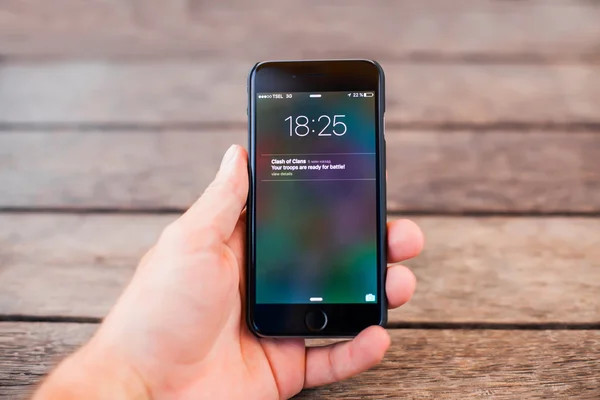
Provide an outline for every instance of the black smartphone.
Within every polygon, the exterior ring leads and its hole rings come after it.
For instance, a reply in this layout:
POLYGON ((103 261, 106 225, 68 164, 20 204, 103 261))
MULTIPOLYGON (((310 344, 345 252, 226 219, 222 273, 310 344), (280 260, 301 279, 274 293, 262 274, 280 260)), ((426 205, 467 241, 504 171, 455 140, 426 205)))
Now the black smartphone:
POLYGON ((384 123, 385 100, 383 70, 376 62, 369 60, 316 60, 312 61, 271 61, 258 63, 251 70, 248 81, 249 149, 250 188, 247 211, 247 325, 256 335, 266 337, 352 337, 370 325, 385 325, 387 318, 385 287, 386 261, 386 181, 384 123))

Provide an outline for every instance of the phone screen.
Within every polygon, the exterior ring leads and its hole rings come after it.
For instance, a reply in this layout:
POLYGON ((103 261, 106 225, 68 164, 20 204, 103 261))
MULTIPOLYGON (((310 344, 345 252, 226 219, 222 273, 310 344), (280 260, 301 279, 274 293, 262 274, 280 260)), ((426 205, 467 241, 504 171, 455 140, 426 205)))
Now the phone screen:
POLYGON ((315 92, 255 93, 256 111, 255 240, 255 264, 256 304, 358 303, 373 303, 378 301, 377 192, 377 113, 375 92, 356 92, 327 91, 315 92))

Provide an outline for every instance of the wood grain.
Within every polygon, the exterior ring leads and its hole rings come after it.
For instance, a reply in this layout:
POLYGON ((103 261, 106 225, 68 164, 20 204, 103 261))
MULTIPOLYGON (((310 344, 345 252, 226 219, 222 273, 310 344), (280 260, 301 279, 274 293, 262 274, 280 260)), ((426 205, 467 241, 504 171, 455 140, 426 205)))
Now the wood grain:
MULTIPOLYGON (((595 323, 600 321, 600 304, 596 299, 600 284, 600 248, 598 238, 600 218, 490 218, 421 217, 415 219, 425 231, 426 248, 421 256, 407 263, 414 271, 419 281, 416 294, 409 304, 389 314, 392 326, 402 321, 414 322, 489 323, 595 323)), ((163 227, 174 219, 175 215, 101 215, 1 214, 0 223, 0 279, 3 283, 0 293, 0 314, 9 315, 92 317, 104 317, 132 275, 138 260, 155 241, 163 227)))
POLYGON ((22 323, 0 322, 0 399, 27 399, 31 393, 53 366, 88 340, 98 326, 94 324, 63 324, 41 323, 22 323))
MULTIPOLYGON (((367 372, 343 382, 303 392, 298 398, 307 399, 335 398, 340 399, 379 399, 384 398, 401 399, 444 399, 485 398, 503 399, 526 398, 564 398, 597 399, 600 394, 597 377, 598 360, 600 356, 600 331, 524 331, 392 330, 393 344, 382 364, 367 372)), ((83 324, 13 323, 0 323, 0 353, 7 356, 0 359, 0 398, 19 398, 30 394, 42 377, 60 358, 70 353, 92 335, 96 326, 83 324)))
MULTIPOLYGON (((390 211, 433 212, 477 212, 600 213, 600 136, 594 133, 544 132, 521 132, 503 131, 482 133, 475 131, 407 131, 387 130, 388 182, 388 205, 390 211)), ((39 131, 0 133, 0 208, 39 207, 80 209, 105 208, 125 210, 185 208, 193 202, 213 178, 223 153, 231 143, 245 144, 247 135, 243 130, 215 130, 200 132, 170 130, 134 132, 129 131, 103 132, 56 131, 50 134, 39 131)))
MULTIPOLYGON (((39 63, 15 62, 0 64, 0 124, 96 124, 117 125, 122 124, 185 125, 218 124, 246 126, 246 78, 253 62, 229 62, 225 60, 204 59, 155 62, 132 61, 128 62, 59 61, 39 63)), ((594 66, 568 65, 537 66, 533 65, 515 65, 407 64, 385 61, 387 104, 386 117, 388 124, 441 125, 464 124, 556 124, 577 123, 600 124, 600 69, 594 66)))
POLYGON ((3 283, 0 293, 0 314, 15 314, 81 316, 104 317, 131 277, 140 258, 158 238, 161 231, 176 216, 120 216, 98 215, 81 216, 31 215, 5 215, 0 215, 0 224, 3 228, 0 234, 0 279, 3 283))
POLYGON ((438 0, 412 1, 408 0, 368 2, 358 0, 323 2, 314 0, 300 3, 290 0, 264 0, 248 3, 242 0, 211 2, 196 0, 181 0, 165 2, 101 0, 55 0, 51 4, 44 0, 3 1, 0 11, 0 53, 12 56, 42 55, 46 56, 61 55, 105 56, 109 55, 183 55, 196 54, 227 58, 259 59, 345 57, 415 58, 496 56, 502 59, 522 58, 526 60, 551 59, 584 60, 598 57, 600 11, 593 2, 532 0, 525 2, 501 2, 490 0, 455 0, 451 4, 438 0))
POLYGON ((391 315, 390 321, 406 320, 410 321, 523 323, 534 322, 585 322, 596 323, 600 321, 600 305, 593 294, 600 290, 600 219, 558 218, 494 218, 431 217, 414 219, 424 230, 426 241, 425 249, 421 256, 406 263, 417 274, 418 286, 413 301, 391 315))
POLYGON ((600 395, 600 388, 598 384, 598 362, 600 355, 600 331, 486 331, 438 330, 429 331, 415 330, 395 330, 391 332, 393 344, 382 364, 369 371, 347 381, 304 392, 298 399, 322 399, 326 398, 345 399, 452 399, 479 398, 508 399, 558 398, 597 399, 600 395))

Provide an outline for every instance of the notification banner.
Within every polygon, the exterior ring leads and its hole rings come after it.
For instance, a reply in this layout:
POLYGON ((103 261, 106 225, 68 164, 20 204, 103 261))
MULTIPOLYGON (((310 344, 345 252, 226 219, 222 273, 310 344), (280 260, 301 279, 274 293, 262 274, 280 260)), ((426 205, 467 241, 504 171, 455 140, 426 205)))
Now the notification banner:
POLYGON ((265 181, 288 180, 375 180, 375 174, 375 154, 366 153, 340 154, 282 155, 263 155, 259 163, 260 180, 265 181))

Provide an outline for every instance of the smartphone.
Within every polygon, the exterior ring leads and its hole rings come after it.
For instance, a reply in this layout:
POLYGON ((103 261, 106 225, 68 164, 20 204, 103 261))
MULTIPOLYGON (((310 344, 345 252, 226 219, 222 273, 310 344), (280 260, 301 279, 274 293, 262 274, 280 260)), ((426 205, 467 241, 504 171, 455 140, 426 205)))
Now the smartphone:
POLYGON ((386 261, 386 214, 384 113, 385 109, 384 74, 378 63, 370 60, 316 60, 312 61, 269 61, 256 64, 250 72, 248 80, 249 160, 250 188, 247 209, 247 324, 252 332, 261 337, 352 337, 370 325, 385 325, 387 318, 385 287, 386 261))

